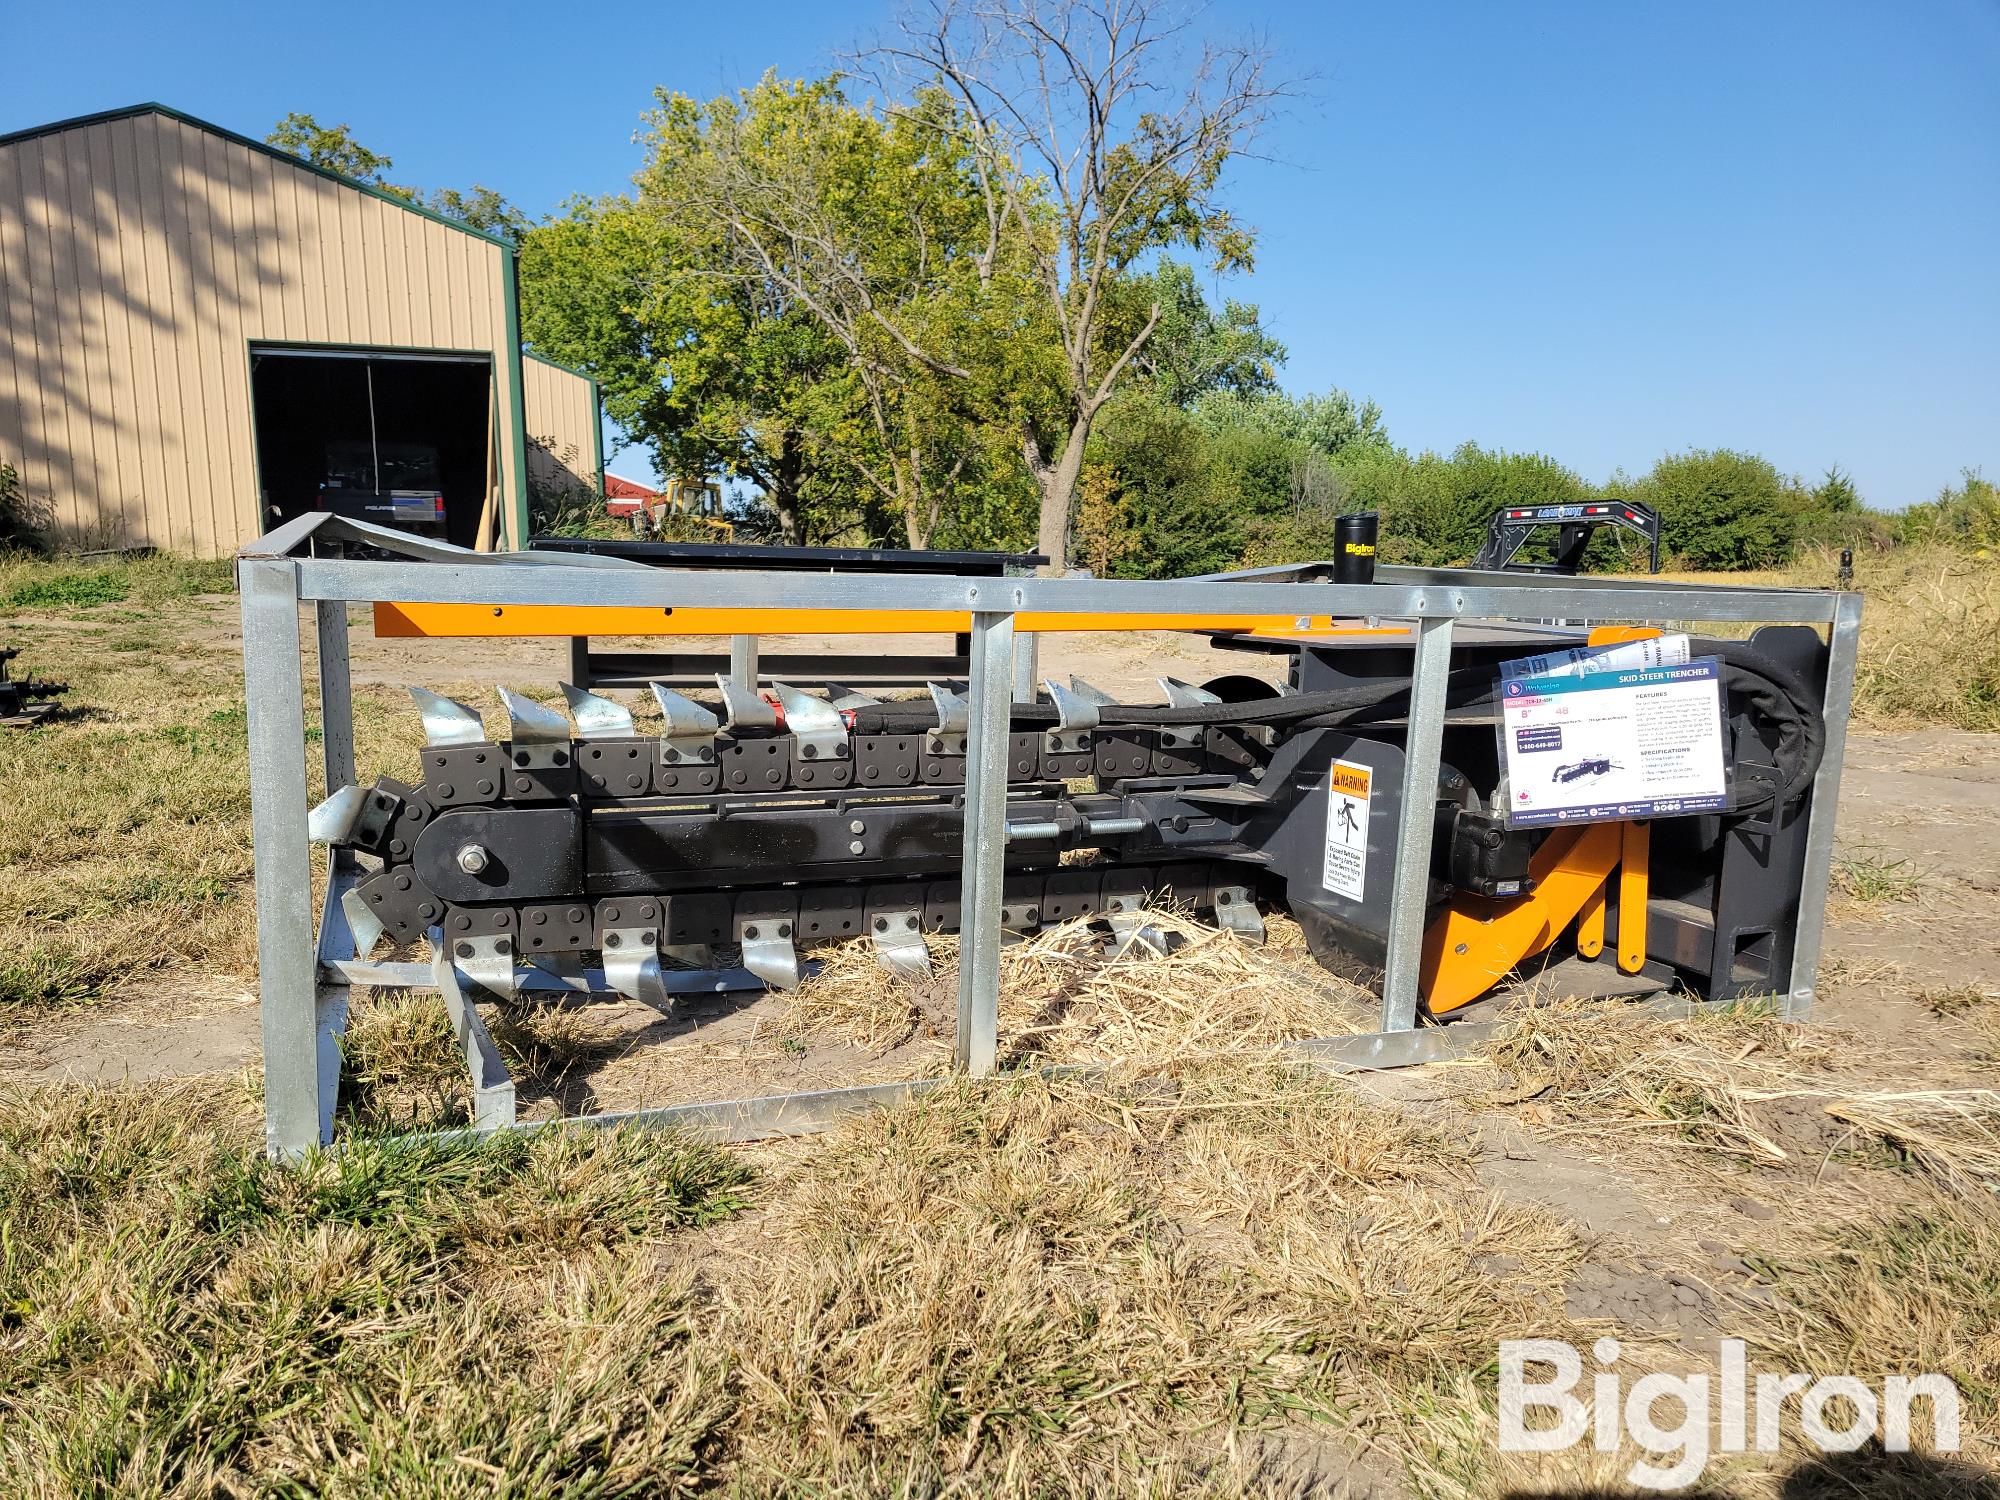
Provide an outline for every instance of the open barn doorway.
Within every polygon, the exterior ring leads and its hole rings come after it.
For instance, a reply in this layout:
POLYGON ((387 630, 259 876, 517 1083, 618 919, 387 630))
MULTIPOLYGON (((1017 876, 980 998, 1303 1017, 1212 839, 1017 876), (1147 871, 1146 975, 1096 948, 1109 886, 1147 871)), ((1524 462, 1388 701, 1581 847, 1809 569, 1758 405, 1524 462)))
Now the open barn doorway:
POLYGON ((251 381, 263 529, 308 512, 322 510, 473 547, 496 475, 491 361, 487 355, 252 345, 251 381))

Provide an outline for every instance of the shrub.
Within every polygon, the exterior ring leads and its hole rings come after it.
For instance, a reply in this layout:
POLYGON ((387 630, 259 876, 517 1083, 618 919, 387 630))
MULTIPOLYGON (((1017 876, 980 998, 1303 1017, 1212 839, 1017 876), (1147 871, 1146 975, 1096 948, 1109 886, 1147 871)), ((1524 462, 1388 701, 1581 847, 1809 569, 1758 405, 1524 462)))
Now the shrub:
POLYGON ((48 548, 44 519, 30 501, 19 481, 18 470, 10 463, 0 459, 0 551, 13 550, 45 552, 48 548))
POLYGON ((1630 496, 1653 506, 1661 516, 1663 550, 1681 569, 1730 571, 1774 567, 1788 558, 1798 534, 1798 506, 1787 498, 1786 483, 1767 459, 1728 450, 1693 450, 1661 458, 1648 475, 1631 487, 1630 496))
POLYGON ((1984 478, 1977 469, 1964 470, 1961 485, 1945 487, 1934 500, 1911 506, 1895 519, 1894 540, 1905 545, 1941 544, 1976 549, 1990 548, 2000 544, 2000 488, 1984 478))
POLYGON ((1547 456, 1488 450, 1467 442, 1447 458, 1429 452, 1413 457, 1403 451, 1372 446, 1347 449, 1333 461, 1339 478, 1349 488, 1348 508, 1378 510, 1381 515, 1381 560, 1387 563, 1422 566, 1452 566, 1468 564, 1485 539, 1493 513, 1506 506, 1568 503, 1586 498, 1591 492, 1580 477, 1547 456))

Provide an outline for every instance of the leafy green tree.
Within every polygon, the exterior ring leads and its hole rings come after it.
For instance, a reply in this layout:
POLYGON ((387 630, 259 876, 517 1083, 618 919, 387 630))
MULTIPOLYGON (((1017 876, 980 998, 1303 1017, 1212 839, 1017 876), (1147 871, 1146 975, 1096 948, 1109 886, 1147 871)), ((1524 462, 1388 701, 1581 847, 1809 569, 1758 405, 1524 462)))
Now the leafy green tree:
POLYGON ((1827 470, 1823 482, 1811 492, 1812 504, 1811 509, 1821 514, 1838 516, 1856 514, 1863 509, 1861 498, 1850 477, 1836 465, 1827 470))
POLYGON ((675 473, 740 475, 760 487, 777 535, 789 540, 1018 543, 1032 499, 1007 419, 1035 387, 1036 330, 1017 262, 997 251, 945 99, 933 93, 919 109, 886 115, 850 105, 835 79, 790 83, 768 75, 755 87, 705 102, 663 92, 648 119, 647 160, 631 196, 569 206, 562 218, 530 233, 523 250, 524 329, 537 348, 598 375, 612 416, 675 473))
POLYGON ((1322 395, 1293 396, 1277 389, 1250 391, 1223 389, 1207 392, 1194 404, 1197 414, 1214 429, 1253 428, 1302 445, 1329 458, 1356 444, 1387 445, 1380 409, 1372 400, 1358 405, 1347 392, 1335 388, 1322 395))
POLYGON ((698 297, 729 299, 754 321, 791 320, 843 360, 839 370, 798 393, 792 416, 824 460, 846 468, 864 530, 922 548, 958 523, 954 513, 964 496, 992 498, 996 450, 984 428, 998 417, 993 401, 1015 401, 1023 338, 1033 314, 1018 259, 995 239, 950 102, 932 90, 907 109, 883 115, 851 106, 835 80, 787 83, 768 75, 757 87, 705 103, 666 94, 651 118, 650 163, 640 179, 640 204, 683 251, 667 277, 686 281, 698 297))
POLYGON ((476 183, 467 193, 451 188, 434 189, 420 197, 422 204, 435 212, 486 232, 520 240, 534 224, 530 216, 495 190, 476 183))
POLYGON ((802 315, 767 283, 722 275, 718 228, 659 200, 673 191, 673 164, 660 152, 640 196, 572 201, 560 216, 528 233, 521 246, 522 332, 533 348, 590 372, 601 382, 607 415, 629 436, 649 448, 663 472, 691 477, 722 475, 750 480, 767 498, 778 535, 793 541, 822 540, 845 522, 844 512, 824 514, 839 488, 819 477, 822 412, 840 398, 817 399, 821 387, 844 378, 846 356, 813 320, 802 315))
POLYGON ((386 173, 394 166, 391 158, 373 151, 356 141, 348 125, 321 126, 311 113, 293 112, 283 117, 266 137, 266 142, 323 168, 365 183, 386 186, 386 173))
POLYGON ((476 184, 468 193, 449 188, 426 191, 388 181, 393 160, 358 143, 348 125, 321 126, 310 112, 292 112, 278 122, 264 140, 317 166, 364 183, 484 231, 518 238, 533 221, 495 190, 476 184))
POLYGON ((1647 475, 1631 487, 1631 496, 1652 505, 1660 514, 1663 551, 1679 565, 1690 568, 1722 571, 1769 568, 1789 557, 1797 534, 1797 510, 1788 500, 1785 481, 1772 464, 1759 456, 1727 450, 1693 450, 1661 458, 1647 475))
POLYGON ((1203 296, 1191 266, 1165 258, 1150 274, 1125 279, 1116 284, 1117 319, 1128 338, 1158 309, 1158 323, 1134 360, 1134 368, 1168 404, 1186 408, 1215 395, 1244 399, 1275 392, 1277 371, 1286 358, 1285 346, 1263 328, 1257 305, 1226 298, 1219 313, 1203 296))
POLYGON ((1381 517, 1381 557, 1384 562, 1422 566, 1459 566, 1468 563, 1486 537, 1492 515, 1503 507, 1574 502, 1590 494, 1581 477, 1547 456, 1485 449, 1467 442, 1447 457, 1429 451, 1415 456, 1379 443, 1357 443, 1344 448, 1334 461, 1353 508, 1377 510, 1381 517))

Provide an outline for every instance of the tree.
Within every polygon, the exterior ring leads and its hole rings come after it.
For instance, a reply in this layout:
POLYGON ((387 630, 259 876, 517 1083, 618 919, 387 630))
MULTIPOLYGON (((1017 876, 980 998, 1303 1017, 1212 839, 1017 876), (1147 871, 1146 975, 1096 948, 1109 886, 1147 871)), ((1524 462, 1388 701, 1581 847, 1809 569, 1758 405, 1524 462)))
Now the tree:
POLYGON ((1212 426, 1221 429, 1241 427, 1254 428, 1300 444, 1329 458, 1356 444, 1387 446, 1380 407, 1371 400, 1358 405, 1347 392, 1335 388, 1322 395, 1293 396, 1273 388, 1251 392, 1230 389, 1212 390, 1195 403, 1195 413, 1212 426))
POLYGON ((321 126, 312 114, 294 111, 280 120, 264 140, 321 168, 364 183, 486 232, 517 238, 533 223, 529 217, 495 190, 477 184, 467 194, 447 187, 426 192, 386 180, 394 160, 359 144, 348 125, 321 126))
POLYGON ((1797 516, 1786 496, 1786 484, 1773 465, 1759 456, 1726 450, 1691 450, 1684 454, 1663 456, 1646 476, 1631 487, 1630 495, 1651 505, 1660 514, 1662 549, 1684 566, 1700 569, 1737 570, 1773 567, 1789 556, 1796 536, 1797 516))
POLYGON ((572 201, 562 215, 528 233, 521 250, 522 323, 525 340, 551 357, 588 370, 601 382, 607 414, 627 435, 649 447, 663 472, 694 477, 722 475, 749 479, 767 496, 779 535, 790 541, 816 540, 845 521, 814 514, 816 442, 814 389, 843 375, 845 358, 823 331, 761 286, 715 275, 716 228, 657 200, 673 186, 673 168, 657 153, 640 196, 572 201))
POLYGON ((840 376, 815 383, 799 413, 802 427, 865 487, 872 513, 890 520, 910 547, 929 546, 970 476, 986 469, 992 453, 980 430, 988 401, 1005 390, 1026 316, 1022 279, 998 246, 983 213, 949 100, 934 90, 889 117, 849 105, 836 80, 785 84, 769 74, 757 87, 706 104, 666 94, 650 119, 652 158, 641 178, 641 201, 680 243, 700 250, 683 273, 740 306, 753 320, 792 319, 842 355, 840 376))
POLYGON ((1461 566, 1469 562, 1486 536, 1491 516, 1502 507, 1565 503, 1584 499, 1590 491, 1579 476, 1547 456, 1490 450, 1464 443, 1448 457, 1429 452, 1413 456, 1383 443, 1358 443, 1346 446, 1334 460, 1335 473, 1347 488, 1351 508, 1377 510, 1381 517, 1381 557, 1384 562, 1421 566, 1461 566))
POLYGON ((282 118, 265 138, 266 142, 325 169, 365 183, 386 186, 385 174, 393 167, 393 159, 372 151, 355 140, 349 125, 321 126, 312 114, 294 111, 282 118))
POLYGON ((422 204, 437 213, 488 233, 520 240, 534 224, 531 218, 494 189, 476 183, 468 193, 450 188, 436 189, 420 196, 422 204))
POLYGON ((1166 314, 1157 301, 1129 332, 1117 316, 1123 279, 1150 255, 1179 246, 1208 250, 1218 270, 1249 268, 1253 237, 1223 206, 1220 190, 1227 163, 1249 143, 1283 89, 1267 78, 1267 53, 1261 46, 1208 44, 1190 49, 1189 21, 1170 11, 1171 0, 923 0, 903 17, 896 37, 867 54, 879 78, 915 90, 907 109, 921 112, 932 89, 950 94, 996 259, 1007 239, 1019 246, 1057 335, 1059 400, 1052 412, 1018 411, 1020 449, 1039 494, 1038 545, 1059 569, 1066 555, 1073 502, 1094 423, 1124 382, 1166 314))
POLYGON ((786 539, 1019 544, 1032 500, 1013 445, 998 424, 1035 379, 1034 305, 1017 269, 991 249, 976 188, 965 169, 961 131, 938 128, 949 101, 933 95, 930 114, 883 115, 849 104, 836 79, 792 83, 768 76, 755 87, 705 102, 663 92, 648 119, 647 158, 632 196, 569 205, 563 217, 531 233, 522 252, 524 328, 534 346, 598 375, 612 416, 675 472, 746 476, 761 488, 776 534, 786 539))
POLYGON ((1244 399, 1276 391, 1276 372, 1286 359, 1286 348, 1263 328, 1257 305, 1226 298, 1219 314, 1202 295, 1191 267, 1168 258, 1146 276, 1120 280, 1115 291, 1123 326, 1134 331, 1158 308, 1158 323, 1134 360, 1134 373, 1148 381, 1161 399, 1185 409, 1212 395, 1244 399))

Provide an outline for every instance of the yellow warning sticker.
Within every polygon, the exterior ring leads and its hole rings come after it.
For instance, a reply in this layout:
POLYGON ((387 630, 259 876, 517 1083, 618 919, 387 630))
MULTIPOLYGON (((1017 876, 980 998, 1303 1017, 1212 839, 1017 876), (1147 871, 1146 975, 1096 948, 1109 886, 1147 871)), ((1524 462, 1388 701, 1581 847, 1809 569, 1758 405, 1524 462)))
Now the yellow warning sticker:
POLYGON ((1338 760, 1330 768, 1322 887, 1357 903, 1364 899, 1368 861, 1368 829, 1371 801, 1372 769, 1364 765, 1338 760))

